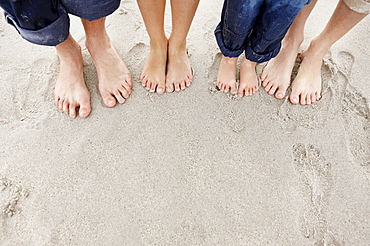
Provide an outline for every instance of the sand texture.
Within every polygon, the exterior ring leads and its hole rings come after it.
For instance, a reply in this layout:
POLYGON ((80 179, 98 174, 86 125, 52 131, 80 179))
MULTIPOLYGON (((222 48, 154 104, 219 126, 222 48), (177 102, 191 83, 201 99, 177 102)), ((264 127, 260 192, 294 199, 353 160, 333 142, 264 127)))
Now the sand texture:
MULTIPOLYGON (((219 20, 223 0, 201 1, 188 38, 188 48, 195 75, 193 86, 182 92, 162 95, 150 94, 141 85, 138 79, 149 51, 149 40, 135 0, 125 0, 117 11, 107 19, 107 29, 119 53, 133 74, 134 82, 133 93, 124 105, 108 108, 103 105, 97 87, 97 77, 93 63, 84 45, 84 31, 78 18, 71 18, 72 34, 83 47, 85 79, 92 96, 92 114, 86 119, 73 119, 59 112, 54 105, 53 92, 59 64, 54 48, 33 45, 21 39, 14 29, 0 19, 0 246, 87 245, 217 245, 226 246, 257 245, 370 246, 370 113, 369 108, 370 88, 369 67, 370 47, 369 43, 370 17, 366 19, 332 47, 325 59, 322 70, 323 82, 323 99, 310 106, 294 106, 287 99, 277 100, 266 93, 261 87, 255 95, 243 98, 233 97, 216 90, 215 85, 220 54, 214 38, 213 31, 219 20)), ((319 1, 307 24, 303 49, 322 29, 338 1, 319 1)), ((170 33, 170 13, 166 13, 166 31, 170 33)), ((257 68, 262 71, 264 63, 257 68)))

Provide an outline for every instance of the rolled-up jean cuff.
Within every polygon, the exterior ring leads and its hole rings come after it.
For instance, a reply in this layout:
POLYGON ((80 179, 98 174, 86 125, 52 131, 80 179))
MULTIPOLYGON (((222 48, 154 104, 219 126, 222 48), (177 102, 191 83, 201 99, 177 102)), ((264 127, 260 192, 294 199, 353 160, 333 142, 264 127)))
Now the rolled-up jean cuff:
POLYGON ((119 8, 121 0, 102 0, 98 1, 96 0, 88 5, 90 6, 86 8, 86 1, 64 0, 62 1, 61 1, 65 7, 67 12, 74 15, 87 20, 92 21, 100 19, 109 15, 119 8))
POLYGON ((215 31, 214 33, 216 38, 217 43, 220 49, 222 54, 226 57, 238 57, 243 53, 244 49, 244 47, 238 50, 231 50, 226 47, 223 41, 223 37, 222 32, 220 27, 218 26, 215 31))
POLYGON ((67 14, 63 8, 59 8, 59 18, 57 19, 49 25, 41 29, 37 30, 30 30, 22 28, 18 25, 16 20, 9 14, 5 13, 5 17, 8 23, 14 25, 17 30, 24 39, 32 43, 40 45, 51 46, 55 46, 61 43, 67 39, 69 35, 69 18, 67 14))
POLYGON ((370 12, 370 2, 367 0, 343 0, 346 5, 352 10, 358 13, 365 14, 369 14, 370 12))
POLYGON ((280 50, 280 46, 281 48, 280 44, 279 47, 277 47, 272 51, 266 54, 259 54, 254 51, 253 50, 250 46, 247 46, 245 50, 245 54, 246 58, 247 59, 253 62, 262 63, 270 60, 275 57, 276 57, 280 50))

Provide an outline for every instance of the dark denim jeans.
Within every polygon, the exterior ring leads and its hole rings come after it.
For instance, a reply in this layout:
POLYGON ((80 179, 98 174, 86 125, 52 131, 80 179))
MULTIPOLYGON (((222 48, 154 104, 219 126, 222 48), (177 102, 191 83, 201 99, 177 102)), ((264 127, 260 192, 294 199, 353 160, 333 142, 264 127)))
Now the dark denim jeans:
POLYGON ((90 21, 97 20, 114 12, 119 6, 121 0, 0 0, 0 7, 4 9, 6 20, 16 28, 22 37, 32 43, 43 45, 54 46, 66 40, 69 34, 69 13, 90 21))
POLYGON ((261 63, 269 60, 276 56, 280 50, 281 42, 293 21, 303 7, 311 2, 311 0, 225 0, 222 12, 221 21, 215 30, 215 34, 217 42, 223 55, 227 57, 237 57, 245 51, 246 58, 251 61, 261 63))

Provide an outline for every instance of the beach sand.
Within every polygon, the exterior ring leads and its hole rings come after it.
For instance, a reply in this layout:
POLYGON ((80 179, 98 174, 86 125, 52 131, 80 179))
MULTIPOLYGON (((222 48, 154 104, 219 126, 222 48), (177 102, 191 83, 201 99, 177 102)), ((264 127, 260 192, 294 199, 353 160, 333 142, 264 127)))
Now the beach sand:
MULTIPOLYGON (((133 74, 134 82, 133 93, 124 105, 108 108, 104 106, 98 93, 96 72, 87 50, 83 48, 85 78, 92 96, 93 111, 87 119, 71 118, 58 111, 54 104, 53 92, 58 70, 58 61, 54 47, 36 46, 25 41, 1 18, 0 25, 0 246, 27 245, 223 245, 346 245, 367 246, 370 241, 370 126, 369 97, 370 18, 366 18, 342 39, 335 44, 325 59, 323 69, 323 99, 310 106, 292 105, 287 99, 278 100, 266 93, 262 87, 251 97, 238 98, 216 91, 215 84, 220 54, 214 38, 213 31, 219 20, 223 0, 201 1, 188 37, 188 48, 195 75, 193 85, 182 92, 162 95, 150 94, 141 85, 138 79, 149 51, 149 40, 135 0, 124 0, 119 9, 107 19, 107 29, 119 53, 133 74)), ((308 22, 302 49, 322 30, 338 1, 319 1, 308 22)), ((79 18, 71 17, 71 33, 84 48, 84 33, 79 18)), ((170 33, 170 13, 166 13, 166 31, 170 33)))

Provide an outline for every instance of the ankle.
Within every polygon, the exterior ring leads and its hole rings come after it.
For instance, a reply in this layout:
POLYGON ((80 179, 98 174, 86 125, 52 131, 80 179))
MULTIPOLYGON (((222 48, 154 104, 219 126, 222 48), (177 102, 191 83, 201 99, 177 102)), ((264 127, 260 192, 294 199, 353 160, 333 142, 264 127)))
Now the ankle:
POLYGON ((293 49, 293 48, 298 50, 301 45, 302 44, 304 40, 303 36, 301 37, 300 35, 299 37, 289 36, 288 38, 288 36, 284 38, 282 42, 282 48, 284 48, 293 49))
POLYGON ((223 55, 222 56, 221 62, 223 63, 234 64, 236 64, 237 63, 238 57, 227 57, 223 55))
POLYGON ((187 48, 186 39, 182 40, 176 40, 172 38, 170 38, 168 42, 168 51, 170 54, 173 53, 187 52, 187 48))
POLYGON ((255 62, 248 60, 244 55, 242 63, 243 65, 251 68, 255 68, 257 64, 257 62, 255 62))
POLYGON ((70 62, 79 63, 82 61, 82 55, 81 50, 82 50, 79 44, 75 42, 70 42, 72 43, 65 44, 61 46, 57 46, 56 48, 59 59, 61 63, 65 62, 72 63, 70 62))
POLYGON ((104 47, 108 48, 111 47, 111 42, 109 36, 105 33, 106 34, 98 35, 88 35, 86 36, 85 45, 86 47, 89 51, 94 48, 97 47, 101 48, 104 47))
POLYGON ((306 54, 311 54, 309 55, 314 56, 321 60, 324 58, 325 54, 329 51, 330 47, 330 45, 328 44, 326 44, 320 41, 320 39, 316 38, 311 41, 309 46, 305 51, 306 54))
POLYGON ((167 52, 168 42, 167 38, 162 38, 160 39, 151 39, 150 42, 150 47, 151 51, 163 51, 167 52))

